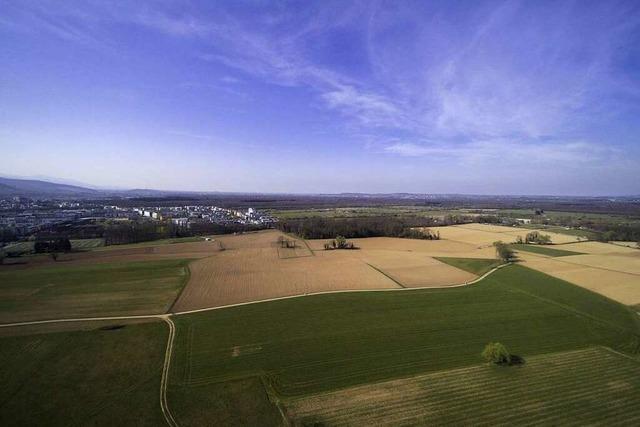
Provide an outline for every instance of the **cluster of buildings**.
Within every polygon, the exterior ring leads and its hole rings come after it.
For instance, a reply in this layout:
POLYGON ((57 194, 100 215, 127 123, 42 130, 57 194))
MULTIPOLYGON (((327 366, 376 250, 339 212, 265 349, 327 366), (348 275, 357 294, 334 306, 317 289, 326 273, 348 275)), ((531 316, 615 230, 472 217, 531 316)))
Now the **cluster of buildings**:
POLYGON ((147 219, 151 221, 159 221, 166 220, 182 227, 188 227, 195 222, 206 222, 222 224, 234 224, 268 225, 278 222, 275 218, 250 208, 245 211, 205 205, 198 205, 163 207, 132 207, 101 204, 95 201, 71 201, 37 200, 21 197, 14 197, 7 199, 0 199, 0 228, 6 228, 14 230, 17 235, 26 235, 46 228, 50 226, 67 222, 73 222, 91 220, 134 220, 147 219))
POLYGON ((267 214, 259 212, 250 207, 246 211, 203 205, 192 205, 190 206, 158 207, 148 208, 150 207, 133 208, 133 210, 138 216, 158 220, 169 220, 177 225, 188 227, 191 222, 208 222, 222 224, 239 224, 268 225, 277 222, 277 219, 267 214))
POLYGON ((31 233, 47 227, 48 226, 68 222, 76 221, 80 219, 99 215, 105 217, 104 209, 91 206, 84 206, 81 202, 77 202, 42 200, 37 200, 21 197, 14 197, 10 199, 0 199, 0 228, 6 228, 14 230, 18 235, 22 235, 31 233))

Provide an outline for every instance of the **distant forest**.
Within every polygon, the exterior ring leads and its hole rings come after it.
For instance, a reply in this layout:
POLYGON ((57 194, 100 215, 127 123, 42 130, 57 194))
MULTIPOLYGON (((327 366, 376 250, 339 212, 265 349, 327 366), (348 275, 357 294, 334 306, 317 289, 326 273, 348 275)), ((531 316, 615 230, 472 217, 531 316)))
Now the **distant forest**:
POLYGON ((387 237, 417 238, 424 239, 438 239, 439 235, 428 232, 422 232, 412 229, 418 227, 428 227, 449 224, 455 224, 467 222, 471 222, 471 217, 461 216, 448 216, 444 221, 431 217, 405 217, 382 216, 376 217, 330 218, 314 217, 310 218, 285 220, 277 224, 279 229, 288 233, 292 233, 304 238, 313 239, 326 239, 341 236, 348 238, 387 237))
POLYGON ((79 225, 66 224, 57 226, 40 233, 36 237, 41 239, 45 238, 64 237, 70 239, 82 239, 105 238, 105 245, 113 245, 135 243, 163 239, 198 236, 210 234, 227 234, 238 232, 252 231, 264 228, 257 226, 237 224, 219 224, 206 222, 200 223, 192 223, 189 228, 178 226, 168 221, 152 221, 141 220, 137 221, 111 221, 95 222, 79 225))

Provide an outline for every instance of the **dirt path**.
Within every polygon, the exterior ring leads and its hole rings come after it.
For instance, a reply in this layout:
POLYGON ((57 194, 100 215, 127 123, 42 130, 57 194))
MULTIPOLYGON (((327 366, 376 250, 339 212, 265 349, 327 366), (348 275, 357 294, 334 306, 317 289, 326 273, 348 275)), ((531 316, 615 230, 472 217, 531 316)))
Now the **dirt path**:
POLYGON ((161 409, 168 425, 172 427, 177 427, 178 424, 169 409, 167 395, 167 391, 169 378, 170 366, 175 336, 175 325, 168 314, 162 318, 167 324, 169 328, 169 334, 165 354, 165 358, 163 368, 160 391, 160 399, 161 409))

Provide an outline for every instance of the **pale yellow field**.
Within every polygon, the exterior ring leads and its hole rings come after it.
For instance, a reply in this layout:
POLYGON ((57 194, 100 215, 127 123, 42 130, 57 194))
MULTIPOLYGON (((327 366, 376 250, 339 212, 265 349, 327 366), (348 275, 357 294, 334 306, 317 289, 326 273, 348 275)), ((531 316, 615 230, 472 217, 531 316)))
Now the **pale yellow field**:
MULTIPOLYGON (((506 243, 512 243, 520 235, 523 239, 530 232, 535 230, 485 224, 469 224, 441 227, 429 227, 433 232, 439 232, 442 239, 468 243, 477 247, 490 246, 494 242, 500 240, 506 243)), ((548 232, 544 230, 537 230, 542 234, 549 235, 553 244, 576 242, 579 241, 577 237, 563 234, 548 232)))
POLYGON ((179 311, 232 304, 316 292, 351 289, 369 289, 398 288, 398 284, 366 264, 351 256, 343 256, 345 251, 320 252, 315 256, 309 256, 284 259, 279 257, 275 247, 268 248, 250 248, 239 250, 226 250, 211 257, 195 261, 191 265, 191 278, 173 309, 179 311))
POLYGON ((638 242, 622 241, 613 241, 615 242, 610 242, 610 243, 615 245, 629 247, 635 249, 640 249, 638 245, 638 242))
POLYGON ((640 269, 640 258, 636 257, 625 257, 602 255, 580 255, 554 258, 522 253, 520 257, 526 266, 567 281, 601 294, 627 305, 635 305, 640 304, 640 274, 632 272, 640 269))
POLYGON ((359 256, 365 263, 373 266, 400 283, 405 287, 446 286, 460 284, 473 280, 477 276, 443 263, 423 253, 417 252, 408 252, 388 250, 364 250, 362 251, 353 251, 355 256, 359 256))
MULTIPOLYGON (((494 248, 489 245, 482 247, 469 243, 450 240, 429 240, 409 239, 386 237, 374 237, 370 238, 364 238, 348 239, 364 252, 375 250, 394 251, 405 253, 418 252, 429 256, 483 258, 493 258, 495 254, 494 248)), ((309 240, 307 244, 315 251, 321 251, 328 240, 309 240)))
POLYGON ((640 252, 639 250, 623 246, 615 245, 616 244, 588 241, 590 242, 573 243, 560 246, 557 249, 579 252, 590 254, 634 254, 640 252))
POLYGON ((569 257, 562 257, 564 262, 603 269, 639 275, 640 277, 640 250, 638 253, 626 254, 597 255, 595 254, 577 255, 569 257))

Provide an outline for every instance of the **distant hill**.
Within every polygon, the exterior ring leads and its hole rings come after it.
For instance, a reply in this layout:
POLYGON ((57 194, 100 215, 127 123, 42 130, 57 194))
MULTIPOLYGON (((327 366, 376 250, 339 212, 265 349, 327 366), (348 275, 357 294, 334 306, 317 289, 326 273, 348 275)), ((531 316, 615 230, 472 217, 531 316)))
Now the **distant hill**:
POLYGON ((100 191, 88 188, 66 184, 62 184, 39 180, 19 179, 0 177, 0 196, 56 196, 60 197, 69 196, 95 196, 100 194, 100 191))

